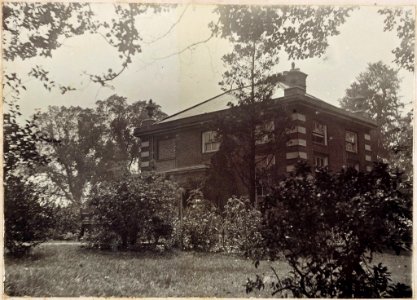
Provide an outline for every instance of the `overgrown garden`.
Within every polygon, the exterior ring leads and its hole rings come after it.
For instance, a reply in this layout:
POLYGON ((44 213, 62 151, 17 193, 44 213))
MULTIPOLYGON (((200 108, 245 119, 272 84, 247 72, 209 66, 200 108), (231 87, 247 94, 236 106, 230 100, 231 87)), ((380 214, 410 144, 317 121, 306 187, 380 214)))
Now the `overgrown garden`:
MULTIPOLYGON (((282 132, 268 130, 267 115, 275 85, 283 79, 275 72, 280 52, 287 54, 289 59, 304 59, 324 55, 330 37, 335 36, 354 8, 314 7, 279 7, 219 6, 214 10, 219 21, 209 24, 213 37, 226 39, 234 50, 222 58, 226 68, 220 87, 238 99, 238 104, 230 106, 230 115, 207 125, 218 131, 222 146, 213 158, 209 177, 201 184, 204 188, 190 190, 185 200, 178 185, 161 174, 145 173, 140 170, 140 141, 133 137, 132 130, 147 118, 145 101, 128 102, 126 98, 115 94, 89 108, 50 106, 47 111, 36 114, 23 125, 20 121, 19 94, 27 89, 17 73, 4 73, 10 93, 5 102, 9 109, 4 115, 4 185, 5 253, 16 261, 24 260, 36 246, 50 239, 83 240, 83 251, 98 254, 161 253, 168 256, 175 251, 205 254, 218 252, 253 261, 254 266, 271 266, 269 279, 257 274, 247 274, 248 280, 239 284, 249 294, 264 290, 277 297, 327 297, 356 298, 411 297, 411 288, 405 283, 391 281, 391 271, 382 263, 374 265, 373 256, 392 251, 397 254, 411 251, 412 206, 411 163, 412 137, 412 114, 404 115, 397 91, 399 82, 398 72, 380 62, 372 63, 347 90, 341 105, 346 109, 375 120, 379 126, 378 141, 384 152, 378 153, 378 161, 368 173, 347 169, 333 171, 313 168, 300 162, 296 171, 280 179, 270 178, 267 196, 260 202, 256 202, 256 181, 261 175, 269 177, 268 166, 260 171, 256 147, 258 138, 267 135, 269 151, 274 152, 282 143, 282 132), (236 194, 233 183, 238 176, 247 190, 246 196, 236 194), (273 267, 276 261, 285 262, 290 271, 283 273, 273 267), (221 202, 210 201, 213 195, 222 198, 221 202)), ((6 34, 4 59, 8 61, 51 55, 63 39, 90 33, 105 36, 123 60, 119 69, 101 75, 89 74, 91 83, 107 86, 131 64, 133 57, 141 52, 140 35, 134 20, 145 13, 159 13, 172 7, 132 4, 115 6, 116 20, 95 19, 89 4, 38 4, 10 3, 3 6, 3 26, 6 34), (14 27, 20 24, 29 32, 31 38, 25 43, 14 27), (83 21, 77 27, 73 24, 72 18, 83 21), (38 32, 47 25, 46 37, 38 32)), ((397 65, 413 72, 414 44, 409 41, 414 32, 412 16, 401 10, 383 10, 378 12, 385 17, 385 30, 396 30, 403 46, 393 50, 397 65)), ((76 88, 55 83, 42 68, 35 68, 27 75, 38 80, 49 90, 58 88, 64 94, 76 88)), ((160 119, 166 115, 157 107, 155 118, 160 119)), ((7 292, 15 292, 13 284, 9 283, 7 292)))

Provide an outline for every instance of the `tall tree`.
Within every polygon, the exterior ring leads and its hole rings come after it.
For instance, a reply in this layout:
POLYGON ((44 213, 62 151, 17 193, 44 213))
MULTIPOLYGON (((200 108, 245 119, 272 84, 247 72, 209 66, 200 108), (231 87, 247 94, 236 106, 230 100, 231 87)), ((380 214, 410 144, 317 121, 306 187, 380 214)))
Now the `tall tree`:
POLYGON ((223 61, 227 69, 220 84, 222 89, 238 99, 238 105, 230 105, 231 109, 229 114, 213 126, 219 133, 222 143, 221 150, 231 153, 230 157, 233 167, 246 187, 252 203, 256 201, 256 190, 257 166, 269 160, 266 155, 263 160, 257 157, 257 145, 265 136, 274 143, 264 143, 270 145, 279 145, 279 137, 282 133, 268 124, 276 119, 269 109, 276 84, 282 79, 275 70, 279 60, 279 54, 283 52, 287 53, 290 59, 301 59, 323 55, 328 45, 327 41, 328 37, 338 34, 338 26, 343 24, 351 9, 347 8, 281 6, 233 6, 219 6, 216 10, 219 16, 219 22, 210 24, 215 34, 229 40, 233 46, 233 52, 224 56, 223 61))
POLYGON ((80 212, 82 208, 83 198, 88 188, 88 184, 95 175, 96 157, 96 150, 101 147, 103 138, 104 126, 101 124, 99 115, 91 109, 85 109, 78 107, 64 107, 50 106, 47 112, 42 113, 37 116, 37 122, 41 130, 61 143, 46 147, 42 147, 42 152, 48 154, 52 160, 47 166, 40 170, 42 174, 46 174, 48 178, 62 195, 71 203, 76 211, 80 212))
POLYGON ((395 30, 400 41, 400 45, 398 46, 392 51, 395 56, 394 62, 398 64, 402 68, 412 72, 414 71, 414 62, 415 56, 414 52, 415 44, 415 13, 413 7, 398 7, 396 8, 385 8, 378 11, 380 14, 385 16, 384 23, 384 31, 391 31, 395 30))
POLYGON ((396 144, 397 140, 394 133, 398 127, 401 116, 401 110, 404 106, 400 101, 400 97, 398 93, 400 81, 397 71, 379 61, 375 63, 369 63, 366 71, 361 73, 346 91, 346 95, 340 102, 342 108, 355 113, 359 113, 368 117, 375 121, 379 127, 376 154, 381 158, 389 159, 389 150, 393 148, 396 144))
MULTIPOLYGON (((48 165, 39 170, 39 176, 47 176, 59 194, 72 204, 78 215, 83 208, 84 201, 92 184, 107 179, 112 179, 134 170, 133 165, 140 157, 138 141, 132 135, 133 128, 139 125, 143 119, 147 118, 145 101, 138 101, 128 105, 126 98, 114 95, 105 100, 98 101, 96 107, 92 108, 68 107, 61 107, 51 106, 47 111, 36 116, 36 121, 42 131, 60 142, 59 144, 50 145, 42 147, 42 153, 47 153, 52 160, 48 165)), ((155 114, 158 119, 165 116, 158 107, 155 114)))

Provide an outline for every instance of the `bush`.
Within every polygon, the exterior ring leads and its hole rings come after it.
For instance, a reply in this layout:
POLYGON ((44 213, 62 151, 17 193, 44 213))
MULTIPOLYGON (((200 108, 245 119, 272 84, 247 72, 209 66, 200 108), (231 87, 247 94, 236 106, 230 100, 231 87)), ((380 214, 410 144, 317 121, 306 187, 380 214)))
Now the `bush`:
POLYGON ((5 246, 10 254, 17 256, 25 255, 30 249, 40 243, 44 242, 48 237, 49 230, 53 225, 52 209, 50 205, 42 199, 41 194, 30 182, 24 180, 20 177, 9 175, 5 181, 4 207, 5 221, 5 246))
POLYGON ((122 244, 122 239, 121 241, 120 236, 113 231, 107 231, 103 230, 98 226, 92 228, 92 230, 88 233, 87 238, 87 239, 89 243, 88 247, 93 248, 95 248, 103 250, 110 250, 114 251, 120 249, 122 244))
POLYGON ((64 207, 60 206, 56 206, 53 210, 53 214, 55 221, 55 226, 51 230, 51 238, 58 240, 75 240, 78 238, 82 221, 80 219, 79 212, 80 211, 71 206, 66 206, 64 207))
MULTIPOLYGON (((273 288, 273 294, 288 292, 294 297, 340 297, 344 298, 359 297, 389 297, 408 296, 409 290, 404 284, 394 286, 389 283, 390 275, 386 267, 380 264, 375 266, 371 265, 372 254, 390 248, 398 252, 409 249, 411 232, 411 192, 410 185, 402 180, 401 174, 390 171, 385 164, 376 164, 372 172, 364 173, 351 169, 335 174, 322 170, 315 172, 314 176, 306 166, 299 166, 298 171, 281 183, 267 200, 264 209, 264 225, 263 234, 270 257, 274 260, 282 250, 293 271, 285 278, 276 278, 273 288)), ((258 278, 254 281, 249 281, 247 286, 249 291, 255 287, 263 287, 258 278)))
POLYGON ((92 196, 88 206, 92 214, 93 229, 91 234, 87 234, 87 239, 92 247, 107 248, 115 248, 125 249, 135 245, 138 240, 153 240, 156 244, 162 236, 166 239, 170 239, 173 225, 177 216, 176 205, 176 185, 161 176, 152 175, 148 176, 135 176, 127 175, 119 179, 108 182, 97 183, 92 189, 92 196))
POLYGON ((226 251, 236 252, 242 252, 248 256, 254 255, 259 248, 262 247, 262 238, 260 230, 261 220, 261 212, 254 208, 247 197, 238 198, 236 197, 231 197, 226 203, 223 214, 224 215, 223 222, 223 246, 226 251))
POLYGON ((221 220, 218 211, 210 201, 204 199, 202 193, 198 191, 194 191, 188 200, 188 204, 183 218, 182 227, 178 233, 182 242, 183 248, 189 250, 209 251, 214 249, 214 247, 218 245, 221 225, 221 220))

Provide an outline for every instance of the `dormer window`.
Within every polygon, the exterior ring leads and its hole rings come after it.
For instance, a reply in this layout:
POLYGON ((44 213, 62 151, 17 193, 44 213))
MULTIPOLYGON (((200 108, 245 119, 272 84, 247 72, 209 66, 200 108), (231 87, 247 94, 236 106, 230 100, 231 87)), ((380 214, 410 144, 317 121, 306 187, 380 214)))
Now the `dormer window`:
POLYGON ((314 120, 314 125, 312 135, 312 139, 313 143, 324 145, 327 145, 327 126, 319 122, 315 121, 314 120))

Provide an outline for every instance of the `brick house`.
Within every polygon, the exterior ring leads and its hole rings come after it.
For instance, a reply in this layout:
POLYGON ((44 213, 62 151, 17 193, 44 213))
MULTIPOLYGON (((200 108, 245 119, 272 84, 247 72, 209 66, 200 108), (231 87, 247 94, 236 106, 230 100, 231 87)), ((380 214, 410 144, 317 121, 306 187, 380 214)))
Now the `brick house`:
MULTIPOLYGON (((370 170, 375 159, 376 141, 375 133, 376 123, 370 120, 343 110, 311 95, 306 92, 306 74, 294 68, 283 73, 285 80, 277 86, 274 96, 274 103, 277 109, 277 113, 288 112, 291 126, 287 133, 288 139, 273 156, 273 163, 278 174, 294 171, 294 166, 299 159, 306 160, 312 166, 326 166, 331 170, 337 171, 344 167, 353 167, 361 171, 370 170)), ((227 102, 238 102, 228 93, 223 93, 170 116, 158 122, 153 121, 151 112, 149 119, 144 121, 139 128, 135 129, 134 135, 141 139, 141 171, 153 171, 167 174, 182 185, 186 185, 187 181, 203 179, 210 167, 210 158, 219 148, 219 143, 215 138, 215 132, 208 130, 205 125, 217 114, 227 113, 228 109, 227 102)))

